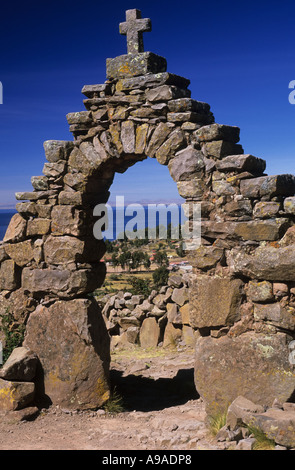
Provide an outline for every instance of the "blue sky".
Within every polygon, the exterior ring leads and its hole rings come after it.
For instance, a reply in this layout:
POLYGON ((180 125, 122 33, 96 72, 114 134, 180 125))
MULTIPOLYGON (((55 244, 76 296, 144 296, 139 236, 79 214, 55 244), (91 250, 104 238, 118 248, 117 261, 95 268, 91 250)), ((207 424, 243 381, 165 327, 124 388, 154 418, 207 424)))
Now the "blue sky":
MULTIPOLYGON (((172 0, 124 1, 101 2, 97 0, 72 0, 30 1, 22 2, 12 0, 1 6, 0 80, 3 85, 4 102, 0 106, 0 207, 15 205, 14 192, 31 189, 30 177, 41 174, 45 160, 43 142, 49 139, 73 140, 65 117, 67 113, 84 110, 81 91, 84 84, 104 83, 105 79, 105 59, 126 53, 126 38, 119 35, 118 24, 125 20, 125 9, 140 8, 143 16, 152 19, 152 32, 144 35, 145 49, 166 57, 168 64, 168 71, 191 79, 192 98, 210 103, 216 122, 241 127, 241 142, 246 152, 267 160, 267 174, 294 173, 295 141, 294 136, 295 106, 289 103, 289 81, 295 80, 294 39, 295 0, 274 1, 270 0, 211 1, 207 2, 188 0, 184 3, 172 0)), ((177 196, 176 186, 170 177, 167 169, 149 158, 116 178, 112 188, 112 196, 125 194, 127 199, 136 202, 144 200, 174 200, 177 196)))

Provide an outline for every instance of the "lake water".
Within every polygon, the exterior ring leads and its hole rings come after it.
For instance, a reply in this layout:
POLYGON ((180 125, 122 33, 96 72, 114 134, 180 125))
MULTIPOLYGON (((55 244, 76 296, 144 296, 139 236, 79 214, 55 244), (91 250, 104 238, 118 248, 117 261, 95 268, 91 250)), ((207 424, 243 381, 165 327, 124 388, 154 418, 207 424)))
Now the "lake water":
POLYGON ((4 236, 11 218, 16 212, 17 211, 9 210, 0 210, 0 240, 2 240, 4 236))

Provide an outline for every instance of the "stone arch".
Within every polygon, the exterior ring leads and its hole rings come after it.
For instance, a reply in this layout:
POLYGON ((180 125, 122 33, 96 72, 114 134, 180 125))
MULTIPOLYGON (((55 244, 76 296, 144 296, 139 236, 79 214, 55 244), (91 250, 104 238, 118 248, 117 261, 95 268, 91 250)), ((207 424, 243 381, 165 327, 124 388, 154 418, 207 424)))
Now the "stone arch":
POLYGON ((185 199, 188 216, 190 202, 200 201, 202 209, 202 246, 190 255, 194 269, 190 290, 190 323, 197 333, 195 382, 198 392, 207 399, 209 409, 217 403, 222 408, 239 394, 266 405, 276 397, 285 402, 292 394, 295 387, 294 367, 288 361, 288 345, 295 332, 292 286, 295 262, 292 229, 295 219, 295 178, 291 175, 265 176, 265 161, 244 152, 239 142, 240 128, 216 123, 209 105, 191 98, 188 79, 166 72, 166 60, 152 53, 139 51, 107 60, 107 79, 105 83, 83 87, 85 111, 67 114, 67 118, 74 141, 45 141, 44 146, 46 160, 42 176, 32 177, 33 192, 16 193, 18 213, 12 218, 0 249, 1 315, 9 307, 16 321, 27 324, 24 345, 37 352, 42 368, 42 383, 51 402, 74 408, 98 408, 109 398, 108 368, 110 359, 108 336, 97 303, 87 295, 101 285, 105 277, 105 265, 100 262, 105 250, 103 241, 94 239, 92 229, 94 222, 93 209, 97 203, 106 203, 115 172, 123 172, 138 161, 151 157, 167 166, 180 194, 185 199), (288 292, 284 305, 279 294, 274 293, 277 282, 284 283, 288 292), (245 356, 238 357, 242 348, 245 356))

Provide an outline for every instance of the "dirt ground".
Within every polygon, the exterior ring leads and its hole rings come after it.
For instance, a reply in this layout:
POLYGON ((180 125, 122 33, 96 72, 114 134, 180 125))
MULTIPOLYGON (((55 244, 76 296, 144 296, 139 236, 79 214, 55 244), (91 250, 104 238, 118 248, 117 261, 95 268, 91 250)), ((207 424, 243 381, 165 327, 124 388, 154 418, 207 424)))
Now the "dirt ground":
POLYGON ((211 436, 205 423, 204 403, 198 396, 193 383, 193 374, 194 352, 188 349, 170 351, 159 349, 151 351, 126 351, 113 354, 111 366, 111 382, 116 394, 123 398, 124 411, 112 414, 104 410, 92 411, 71 411, 54 406, 40 412, 39 416, 32 421, 17 421, 11 413, 0 417, 0 450, 201 450, 218 450, 224 448, 225 444, 217 443, 211 436))

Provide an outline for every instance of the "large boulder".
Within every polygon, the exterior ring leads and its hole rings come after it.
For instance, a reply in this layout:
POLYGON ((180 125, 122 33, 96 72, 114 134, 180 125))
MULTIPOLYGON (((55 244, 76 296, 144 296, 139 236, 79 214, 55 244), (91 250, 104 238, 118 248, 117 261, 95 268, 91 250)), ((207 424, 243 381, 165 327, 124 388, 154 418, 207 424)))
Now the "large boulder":
POLYGON ((195 377, 195 383, 197 391, 205 401, 207 412, 212 415, 226 410, 229 404, 241 395, 257 404, 264 406, 271 406, 275 398, 282 402, 288 401, 294 392, 295 386, 295 372, 294 367, 289 361, 288 335, 281 333, 271 335, 257 334, 253 332, 247 332, 235 338, 230 339, 227 335, 217 339, 208 336, 199 338, 196 344, 195 377))
POLYGON ((69 301, 58 301, 48 307, 39 305, 29 318, 24 342, 24 346, 37 353, 41 366, 37 374, 38 393, 49 398, 52 403, 72 409, 94 409, 103 405, 108 399, 110 395, 109 389, 108 374, 110 360, 109 345, 109 337, 99 308, 95 300, 85 299, 77 299, 69 301))

